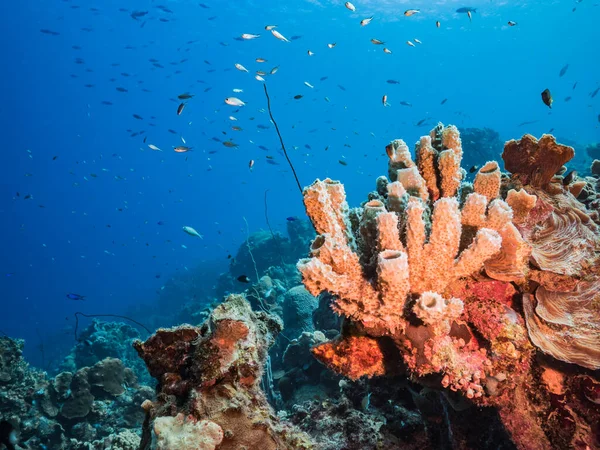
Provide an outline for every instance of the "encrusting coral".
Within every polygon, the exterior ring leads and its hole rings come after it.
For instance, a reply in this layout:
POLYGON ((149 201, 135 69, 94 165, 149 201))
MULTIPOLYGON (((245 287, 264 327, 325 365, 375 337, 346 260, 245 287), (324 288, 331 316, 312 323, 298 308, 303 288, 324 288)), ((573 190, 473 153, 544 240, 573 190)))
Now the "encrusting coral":
POLYGON ((144 444, 140 448, 148 448, 151 440, 150 421, 154 420, 154 434, 162 448, 182 450, 213 449, 217 445, 219 450, 257 449, 274 450, 313 448, 308 436, 276 418, 261 388, 261 383, 268 350, 282 326, 278 318, 262 312, 254 312, 242 295, 231 295, 216 308, 201 327, 185 325, 170 329, 160 329, 145 342, 137 342, 133 345, 146 363, 151 374, 159 381, 157 400, 143 405, 149 415, 142 439, 144 444), (200 443, 200 434, 208 443, 200 443))
MULTIPOLYGON (((340 337, 315 347, 312 354, 333 370, 352 379, 407 372, 418 383, 459 392, 478 405, 497 407, 504 425, 520 449, 550 448, 549 432, 540 425, 538 411, 552 408, 547 400, 530 401, 527 387, 537 379, 532 341, 538 348, 560 359, 594 369, 599 335, 598 284, 582 284, 577 278, 564 285, 556 277, 586 277, 598 272, 598 233, 584 206, 576 201, 570 189, 554 185, 555 175, 573 155, 573 149, 557 144, 551 135, 537 140, 529 135, 505 145, 505 167, 513 173, 512 179, 502 174, 497 163, 491 160, 480 168, 472 185, 463 181, 466 173, 460 168, 462 146, 457 128, 439 125, 416 143, 414 162, 404 141, 395 140, 386 148, 389 159, 389 179, 379 177, 376 190, 360 208, 349 209, 342 183, 328 179, 316 182, 304 189, 304 203, 318 235, 310 247, 310 257, 297 263, 307 290, 316 296, 325 291, 333 295, 332 309, 346 318, 340 337), (535 280, 545 280, 548 286, 569 286, 550 300, 543 285, 534 295, 539 296, 537 310, 526 302, 537 285, 535 280), (543 325, 552 328, 548 342, 543 325), (521 312, 521 293, 526 293, 523 303, 525 318, 521 312), (582 338, 569 343, 568 334, 582 338), (569 255, 568 245, 579 249, 569 255), (584 325, 579 335, 574 327, 584 325), (551 324, 539 324, 550 317, 551 324), (575 323, 563 322, 570 316, 575 323), (560 229, 566 236, 555 236, 560 229)), ((580 434, 579 441, 593 443, 592 432, 580 434)))

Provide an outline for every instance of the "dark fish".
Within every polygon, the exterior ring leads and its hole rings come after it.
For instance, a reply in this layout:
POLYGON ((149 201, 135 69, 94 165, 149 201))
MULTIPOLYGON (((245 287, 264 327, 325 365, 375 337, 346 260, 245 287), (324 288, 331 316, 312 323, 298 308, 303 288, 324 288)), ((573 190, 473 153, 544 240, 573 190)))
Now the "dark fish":
POLYGON ((339 84, 336 86, 342 90, 342 91, 346 91, 346 88, 343 86, 339 84))
POLYGON ((320 78, 320 81, 324 81, 328 79, 328 76, 324 76, 320 78))
POLYGON ((60 34, 61 33, 46 29, 40 29, 40 32, 46 34, 55 36, 60 35, 60 34))
POLYGON ((13 445, 14 440, 15 430, 12 424, 5 420, 0 421, 0 444, 3 444, 7 450, 15 450, 16 448, 14 444, 13 445))
POLYGON ((304 96, 300 94, 296 95, 292 98, 296 99, 300 99, 304 96))
POLYGON ((565 102, 569 102, 572 98, 571 96, 567 96, 564 100, 565 102))
POLYGON ((479 168, 479 166, 475 165, 473 166, 469 169, 469 173, 473 173, 477 171, 479 168))
POLYGON ((447 102, 447 98, 444 98, 441 102, 440 104, 442 105, 446 103, 447 102))
POLYGON ((173 134, 178 134, 178 132, 172 129, 168 129, 168 133, 169 132, 173 134))
POLYGON ((266 162, 271 165, 281 165, 278 162, 272 159, 267 159, 266 162))
POLYGON ((128 90, 122 87, 117 87, 116 90, 120 92, 128 92, 128 90))
POLYGON ((241 282, 242 283, 249 283, 251 282, 250 278, 246 275, 241 275, 237 277, 237 281, 241 282))
POLYGON ((177 109, 177 114, 179 117, 183 111, 185 107, 185 103, 180 103, 180 104, 177 109))
POLYGON ((133 116, 134 118, 139 120, 143 120, 143 117, 137 114, 133 114, 133 116))
POLYGON ((303 37, 300 35, 293 35, 295 36, 291 36, 290 39, 292 41, 298 40, 299 39, 303 37))
POLYGON ((259 145, 258 148, 264 150, 264 151, 268 151, 268 148, 263 145, 259 145))
POLYGON ((569 67, 569 66, 568 62, 566 65, 562 67, 559 73, 559 77, 561 77, 565 75, 569 67))
POLYGON ((553 99, 549 89, 545 89, 541 94, 542 99, 544 103, 545 104, 550 108, 552 108, 553 99))
POLYGON ((401 105, 410 107, 414 106, 409 102, 405 101, 401 101, 400 104, 401 105))
POLYGON ((199 3, 199 6, 205 9, 209 9, 210 7, 205 4, 201 3, 199 3))
POLYGON ((291 222, 294 221, 298 220, 298 217, 294 216, 289 216, 291 217, 287 217, 286 220, 291 222))
POLYGON ((101 104, 106 105, 113 105, 113 103, 109 101, 102 101, 101 104))
POLYGON ((85 300, 85 296, 73 293, 69 293, 65 295, 68 299, 76 301, 83 301, 85 300))
POLYGON ((578 83, 577 81, 576 81, 573 86, 572 89, 574 90, 576 87, 578 83))
POLYGON ((179 95, 178 94, 178 99, 182 100, 186 100, 190 99, 194 97, 194 95, 187 92, 184 93, 179 95))
POLYGON ((130 15, 134 20, 138 20, 140 18, 148 14, 148 11, 133 11, 130 15))
POLYGON ((420 126, 424 124, 424 122, 428 119, 424 118, 426 119, 421 119, 417 124, 417 126, 420 126))
POLYGON ((463 13, 476 12, 477 8, 467 7, 461 7, 456 10, 457 13, 463 13))
POLYGON ((259 124, 258 123, 257 128, 264 130, 268 129, 271 127, 267 126, 260 124, 259 124))
POLYGON ((231 141, 225 141, 224 140, 223 145, 229 148, 233 148, 238 147, 238 144, 235 143, 231 141))
POLYGON ((597 95, 600 90, 600 87, 596 88, 591 94, 590 92, 590 97, 593 98, 597 95))
POLYGON ((386 81, 388 82, 386 83, 391 84, 400 84, 400 82, 396 80, 390 79, 386 81))
POLYGON ((338 160, 339 164, 344 165, 342 166, 346 166, 349 164, 345 161, 343 160, 338 160))
POLYGON ((577 171, 573 170, 567 174, 563 179, 563 185, 567 186, 577 179, 577 171))

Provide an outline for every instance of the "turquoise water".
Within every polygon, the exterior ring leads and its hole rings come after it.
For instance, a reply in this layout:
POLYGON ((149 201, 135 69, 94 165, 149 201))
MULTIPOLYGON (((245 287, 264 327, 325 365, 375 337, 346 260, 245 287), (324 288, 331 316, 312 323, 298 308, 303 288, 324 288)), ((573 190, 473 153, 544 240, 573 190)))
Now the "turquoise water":
POLYGON ((599 139, 600 95, 592 97, 599 85, 598 35, 595 31, 600 15, 598 1, 469 2, 355 1, 355 13, 338 1, 204 1, 158 1, 100 2, 31 0, 4 4, 0 16, 3 55, 1 119, 3 132, 0 264, 1 332, 28 340, 27 354, 37 365, 43 365, 37 343, 60 346, 72 344, 74 312, 125 314, 135 309, 149 310, 170 278, 198 267, 209 291, 246 237, 245 217, 250 232, 265 228, 264 194, 268 190, 269 221, 275 230, 284 232, 287 216, 305 217, 301 198, 267 113, 263 82, 254 79, 257 70, 278 72, 264 76, 272 100, 272 109, 302 186, 325 176, 344 181, 351 205, 362 201, 378 175, 386 173, 385 145, 393 138, 403 138, 410 145, 439 121, 461 127, 493 128, 503 140, 552 131, 560 139, 583 147, 599 139), (555 99, 551 110, 543 103, 540 93, 548 87, 555 99), (239 97, 247 106, 238 108, 224 104, 227 97, 239 97), (180 116, 178 94, 193 93, 180 116), (271 25, 291 42, 282 42, 264 28, 271 25), (455 10, 467 6, 477 8, 471 19, 455 10), (184 234, 182 226, 192 226, 204 239, 184 234), (85 302, 65 298, 67 292, 86 296, 85 302), (174 153, 173 146, 192 146, 188 153, 174 153), (258 39, 240 40, 242 33, 261 34, 258 39), (409 18, 403 14, 406 9, 421 9, 409 18), (372 23, 361 27, 360 20, 373 16, 372 23), (241 63, 250 73, 234 68, 241 63), (238 145, 226 148, 224 140, 238 145), (375 46, 372 38, 386 42, 375 46))

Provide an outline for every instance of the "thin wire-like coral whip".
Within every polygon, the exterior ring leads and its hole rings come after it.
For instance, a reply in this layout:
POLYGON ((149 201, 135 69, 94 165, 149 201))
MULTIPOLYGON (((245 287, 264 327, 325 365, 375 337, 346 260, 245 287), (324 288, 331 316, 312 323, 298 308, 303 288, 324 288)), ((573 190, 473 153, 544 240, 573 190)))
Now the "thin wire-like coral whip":
POLYGON ((287 152, 280 132, 277 124, 272 114, 270 102, 270 98, 268 93, 266 84, 263 84, 264 89, 267 100, 268 111, 270 116, 270 118, 274 125, 280 141, 282 149, 289 165, 291 168, 299 189, 302 196, 303 190, 293 165, 289 157, 287 152))

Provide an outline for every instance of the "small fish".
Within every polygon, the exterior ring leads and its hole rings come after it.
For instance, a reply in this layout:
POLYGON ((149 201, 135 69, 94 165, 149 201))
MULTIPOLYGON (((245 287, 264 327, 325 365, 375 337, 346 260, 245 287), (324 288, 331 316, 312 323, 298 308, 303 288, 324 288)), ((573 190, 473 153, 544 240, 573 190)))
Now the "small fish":
POLYGON ((577 80, 573 85, 572 90, 574 90, 578 84, 577 80))
POLYGON ((264 82, 265 80, 262 76, 258 75, 256 75, 255 78, 258 81, 264 82))
POLYGON ((507 24, 509 25, 507 26, 513 27, 517 25, 517 22, 513 21, 511 21, 509 20, 507 24))
POLYGON ((590 97, 593 98, 597 95, 600 90, 600 87, 599 87, 594 90, 594 91, 589 94, 590 97))
POLYGON ((177 114, 178 116, 181 115, 186 105, 186 104, 182 102, 178 107, 177 110, 177 114))
POLYGON ((415 37, 414 42, 418 44, 422 44, 422 43, 418 38, 417 40, 415 37))
POLYGON ((340 159, 339 161, 338 159, 339 164, 344 165, 342 166, 346 166, 349 164, 345 161, 340 159))
POLYGON ((178 99, 182 100, 186 100, 190 99, 194 97, 195 96, 191 94, 186 92, 187 93, 185 93, 178 95, 178 99))
POLYGON ((446 103, 447 102, 447 98, 445 98, 441 101, 440 105, 442 105, 446 103))
POLYGON ((225 141, 224 140, 223 145, 229 148, 235 148, 239 145, 231 141, 225 141))
POLYGON ((392 54, 392 51, 385 47, 383 49, 384 53, 388 54, 392 54))
POLYGON ((250 278, 246 275, 241 275, 237 277, 237 281, 241 282, 242 283, 249 283, 251 282, 250 278))
POLYGON ((361 26, 365 26, 369 24, 373 19, 373 17, 368 17, 370 18, 366 18, 362 20, 361 20, 360 24, 361 26))
POLYGON ((571 96, 567 96, 564 100, 565 102, 569 102, 570 101, 572 97, 571 96))
POLYGON ((245 33, 241 35, 241 38, 244 40, 250 40, 255 39, 260 37, 260 35, 254 34, 249 34, 245 33))
POLYGON ((247 72, 249 72, 244 66, 238 63, 236 63, 235 66, 236 69, 240 71, 247 72))
POLYGON ((469 11, 468 10, 467 15, 470 21, 472 21, 472 13, 473 12, 469 11))
POLYGON ((436 21, 436 27, 439 28, 440 28, 441 24, 440 21, 436 21))
POLYGON ((291 217, 287 217, 286 220, 290 222, 299 220, 299 218, 295 216, 289 216, 291 217))
POLYGON ((256 74, 262 76, 266 76, 267 74, 266 72, 262 71, 260 71, 260 70, 256 72, 256 74))
POLYGON ((404 12, 404 15, 408 17, 418 13, 421 11, 418 9, 409 9, 404 12))
POLYGON ((469 173, 473 173, 477 171, 478 169, 479 171, 479 166, 477 165, 472 166, 469 170, 469 173))
POLYGON ((566 64, 566 65, 562 67, 559 73, 559 77, 561 77, 565 75, 569 67, 569 64, 566 64))
POLYGON ((304 84, 308 87, 312 89, 313 88, 315 87, 309 83, 305 81, 304 84))
POLYGON ((286 38, 280 33, 277 30, 273 29, 271 30, 270 30, 273 36, 282 41, 287 42, 291 42, 286 38))
POLYGON ((85 296, 73 293, 69 293, 65 295, 68 299, 76 301, 83 301, 85 300, 85 296))
POLYGON ((545 89, 541 94, 542 99, 544 103, 545 104, 551 109, 552 107, 553 99, 549 89, 545 89))
POLYGON ((249 162, 248 166, 250 170, 252 169, 255 163, 255 162, 252 158, 249 162))
POLYGON ((313 56, 314 54, 315 53, 310 50, 307 51, 308 56, 313 56))
POLYGON ((194 228, 187 226, 183 226, 183 228, 182 228, 184 232, 191 236, 198 237, 202 239, 203 239, 203 236, 198 233, 194 228))
POLYGON ((174 151, 178 153, 184 153, 192 150, 192 147, 184 146, 176 146, 178 147, 174 147, 174 151))
POLYGON ((231 106, 242 107, 240 106, 245 106, 245 103, 241 100, 235 97, 228 97, 225 99, 225 103, 231 106))
POLYGON ((293 97, 293 98, 297 100, 302 98, 304 96, 300 94, 296 95, 293 97))
POLYGON ((388 102, 387 101, 388 98, 387 95, 383 95, 382 99, 382 103, 384 107, 390 106, 388 102))
POLYGON ((356 10, 355 6, 350 2, 346 2, 345 5, 345 7, 349 10, 353 12, 357 11, 356 10))
POLYGON ((327 44, 328 48, 332 49, 338 44, 334 43, 329 43, 327 44))
POLYGON ((400 104, 404 106, 412 107, 413 105, 409 102, 405 101, 401 101, 400 104))
POLYGON ((363 398, 361 402, 361 407, 363 410, 364 411, 368 411, 370 406, 370 400, 371 394, 369 391, 363 398))
POLYGON ((162 151, 161 149, 153 144, 148 144, 148 146, 151 150, 158 151, 162 151))
POLYGON ((274 69, 273 67, 269 73, 271 75, 272 75, 276 74, 279 68, 279 66, 275 66, 274 69))
POLYGON ((265 25, 265 30, 270 31, 277 27, 276 25, 267 25, 266 27, 265 25))
POLYGON ((263 63, 267 62, 267 60, 263 58, 257 58, 254 60, 258 63, 263 63))
POLYGON ((563 185, 567 186, 577 179, 578 174, 576 170, 573 170, 567 174, 563 179, 563 185))
POLYGON ((415 47, 415 44, 413 42, 409 41, 405 42, 408 43, 406 44, 412 47, 415 47))
POLYGON ((457 13, 463 13, 476 12, 477 8, 467 7, 461 7, 456 10, 457 13))
POLYGON ((396 80, 392 79, 390 79, 386 81, 388 84, 392 84, 397 85, 395 84, 400 84, 400 82, 396 80))
POLYGON ((383 45, 386 43, 378 39, 374 38, 373 38, 369 41, 372 41, 370 42, 376 45, 383 45))

